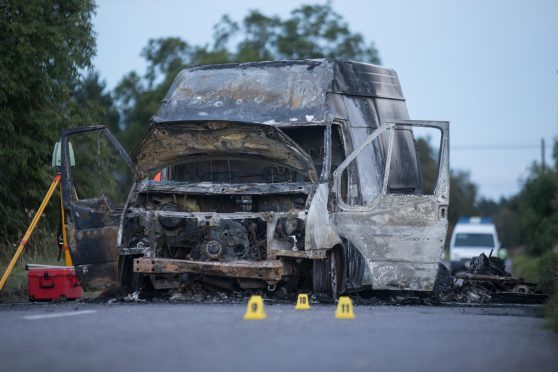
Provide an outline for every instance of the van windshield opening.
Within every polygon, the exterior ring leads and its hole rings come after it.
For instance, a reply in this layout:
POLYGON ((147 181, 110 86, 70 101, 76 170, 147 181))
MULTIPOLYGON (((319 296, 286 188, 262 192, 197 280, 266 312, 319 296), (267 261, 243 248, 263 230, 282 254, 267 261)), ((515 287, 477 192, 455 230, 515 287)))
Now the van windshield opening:
POLYGON ((492 234, 470 233, 459 233, 456 235, 454 247, 487 247, 494 248, 494 238, 492 234))

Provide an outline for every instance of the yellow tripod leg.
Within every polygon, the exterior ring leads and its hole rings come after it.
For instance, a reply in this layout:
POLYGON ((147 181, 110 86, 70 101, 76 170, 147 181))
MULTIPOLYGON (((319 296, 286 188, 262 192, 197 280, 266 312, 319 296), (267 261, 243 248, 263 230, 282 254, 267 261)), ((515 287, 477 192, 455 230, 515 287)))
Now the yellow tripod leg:
POLYGON ((65 260, 65 265, 68 266, 73 266, 69 250, 69 247, 67 241, 66 231, 65 218, 63 200, 62 190, 62 186, 61 183, 59 188, 60 194, 61 212, 62 226, 62 238, 63 246, 62 246, 64 254, 65 260))
POLYGON ((56 188, 60 182, 60 176, 61 175, 57 174, 54 179, 47 193, 40 206, 27 230, 18 247, 11 261, 3 275, 0 281, 0 290, 2 289, 10 274, 14 267, 17 260, 22 253, 23 249, 35 228, 44 210, 56 188))

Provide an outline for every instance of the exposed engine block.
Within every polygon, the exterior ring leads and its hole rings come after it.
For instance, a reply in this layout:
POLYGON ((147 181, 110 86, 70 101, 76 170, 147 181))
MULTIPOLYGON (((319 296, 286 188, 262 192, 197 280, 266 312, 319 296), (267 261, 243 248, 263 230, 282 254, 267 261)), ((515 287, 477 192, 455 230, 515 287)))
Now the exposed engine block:
POLYGON ((191 255, 193 259, 205 261, 207 260, 224 261, 231 261, 241 259, 258 259, 251 248, 250 240, 248 230, 242 223, 231 220, 226 221, 222 221, 219 226, 209 227, 206 234, 193 250, 191 255))

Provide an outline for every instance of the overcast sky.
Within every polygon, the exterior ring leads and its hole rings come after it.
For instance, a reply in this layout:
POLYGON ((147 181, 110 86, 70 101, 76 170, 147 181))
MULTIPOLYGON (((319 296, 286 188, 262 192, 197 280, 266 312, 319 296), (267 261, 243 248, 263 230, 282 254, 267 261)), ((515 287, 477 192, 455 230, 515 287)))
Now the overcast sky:
MULTIPOLYGON (((545 137, 547 144, 547 162, 551 161, 551 144, 558 131, 558 0, 502 1, 475 0, 459 1, 370 1, 346 0, 332 2, 334 8, 349 24, 352 31, 362 33, 367 41, 374 41, 384 65, 395 69, 398 73, 412 119, 447 120, 451 122, 451 166, 455 169, 469 170, 482 195, 493 198, 509 196, 518 191, 527 169, 534 160, 540 161, 540 140, 545 137)), ((97 34, 97 56, 94 60, 95 67, 111 88, 129 71, 144 72, 145 64, 139 53, 150 38, 178 36, 192 44, 204 44, 211 42, 212 28, 224 13, 239 21, 251 9, 258 9, 264 13, 285 16, 301 4, 322 3, 326 1, 257 1, 253 0, 155 1, 99 1, 94 23, 97 34)))

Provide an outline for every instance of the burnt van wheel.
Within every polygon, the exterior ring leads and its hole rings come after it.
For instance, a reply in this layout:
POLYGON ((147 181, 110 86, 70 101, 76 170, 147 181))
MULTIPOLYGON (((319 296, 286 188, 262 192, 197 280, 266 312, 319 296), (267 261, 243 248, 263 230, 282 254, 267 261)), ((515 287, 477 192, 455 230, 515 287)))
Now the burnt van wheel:
POLYGON ((321 260, 313 260, 313 290, 315 295, 333 300, 337 299, 342 290, 343 270, 343 264, 341 250, 337 249, 332 249, 327 254, 326 258, 321 260))
POLYGON ((120 256, 119 261, 119 270, 121 286, 130 292, 137 292, 142 289, 143 275, 139 273, 133 271, 133 264, 134 256, 120 256))

